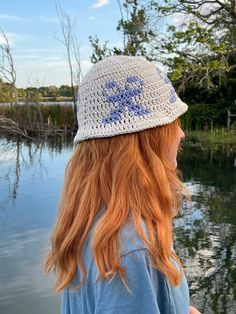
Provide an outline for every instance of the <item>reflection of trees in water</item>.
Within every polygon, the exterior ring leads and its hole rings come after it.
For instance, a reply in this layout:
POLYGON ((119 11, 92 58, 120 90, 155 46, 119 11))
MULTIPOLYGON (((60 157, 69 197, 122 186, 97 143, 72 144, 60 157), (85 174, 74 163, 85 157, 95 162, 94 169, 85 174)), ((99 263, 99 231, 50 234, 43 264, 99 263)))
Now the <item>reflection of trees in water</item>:
POLYGON ((191 301, 204 313, 224 313, 228 314, 235 313, 236 303, 236 224, 235 215, 236 193, 236 180, 234 164, 235 153, 232 149, 228 154, 217 151, 212 153, 208 151, 187 150, 181 155, 180 166, 183 172, 183 177, 193 196, 192 208, 183 208, 174 222, 175 230, 175 249, 177 253, 186 267, 186 274, 190 287, 191 301))
POLYGON ((234 162, 236 155, 236 146, 225 145, 217 148, 200 150, 193 147, 185 148, 182 152, 179 157, 179 163, 180 167, 183 171, 183 176, 185 181, 199 181, 205 185, 212 185, 221 190, 226 190, 224 191, 232 190, 232 187, 236 187, 236 167, 234 166, 234 162))
POLYGON ((1 161, 5 163, 10 163, 1 172, 0 178, 4 186, 8 188, 8 199, 0 203, 0 208, 4 208, 6 204, 11 201, 14 206, 16 200, 19 187, 20 177, 22 168, 28 169, 34 166, 34 170, 36 173, 37 169, 41 172, 43 171, 44 167, 42 163, 42 154, 45 149, 48 153, 52 159, 56 155, 61 153, 62 149, 66 148, 70 149, 73 147, 73 143, 71 139, 67 137, 63 138, 59 137, 55 138, 50 138, 46 140, 28 141, 16 140, 9 138, 5 137, 0 139, 0 155, 1 161))
POLYGON ((202 220, 196 221, 190 230, 189 225, 175 227, 175 245, 177 254, 180 256, 183 263, 186 267, 186 274, 190 287, 191 301, 204 313, 231 313, 229 310, 235 308, 235 299, 236 288, 235 284, 236 266, 235 262, 236 252, 236 228, 228 224, 214 225, 204 214, 202 220))
POLYGON ((19 143, 15 144, 14 146, 12 142, 6 139, 1 141, 0 148, 0 158, 1 162, 6 162, 10 163, 6 172, 5 173, 6 168, 2 169, 1 172, 1 186, 6 188, 7 186, 8 190, 8 198, 7 200, 3 200, 0 204, 0 208, 3 207, 3 209, 5 204, 11 201, 15 204, 15 200, 17 196, 17 192, 19 184, 19 182, 21 167, 19 160, 20 160, 20 149, 21 144, 19 143), (13 177, 13 182, 12 180, 13 177))

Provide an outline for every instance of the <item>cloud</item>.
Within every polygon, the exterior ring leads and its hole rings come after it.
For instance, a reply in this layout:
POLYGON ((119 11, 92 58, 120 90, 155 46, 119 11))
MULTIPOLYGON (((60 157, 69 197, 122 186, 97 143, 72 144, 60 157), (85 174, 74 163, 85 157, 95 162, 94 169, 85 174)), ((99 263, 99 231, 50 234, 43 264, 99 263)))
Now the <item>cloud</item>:
POLYGON ((109 2, 109 0, 96 0, 98 1, 94 4, 93 4, 92 8, 95 8, 96 9, 104 6, 108 4, 109 2))
POLYGON ((52 53, 62 53, 65 51, 62 49, 57 49, 41 48, 27 48, 23 49, 17 49, 17 52, 24 53, 47 53, 45 54, 52 53))
POLYGON ((24 54, 22 55, 18 54, 16 58, 17 59, 25 60, 27 61, 36 60, 40 62, 44 60, 60 60, 61 58, 56 56, 52 56, 48 57, 47 55, 33 54, 24 54))
POLYGON ((0 19, 5 20, 9 20, 14 21, 12 20, 16 21, 20 21, 25 20, 21 17, 13 15, 1 14, 0 15, 0 19))
MULTIPOLYGON (((6 37, 8 38, 9 44, 11 47, 16 46, 17 43, 20 42, 31 42, 33 41, 33 37, 27 34, 11 33, 5 33, 6 37)), ((1 34, 0 35, 0 44, 4 44, 5 42, 5 40, 1 34)))
MULTIPOLYGON (((62 71, 69 72, 68 63, 67 59, 63 57, 57 56, 45 56, 31 55, 23 61, 24 58, 20 57, 19 59, 21 59, 24 63, 24 67, 28 69, 36 70, 41 69, 45 74, 50 72, 47 71, 50 71, 55 72, 62 71)), ((92 65, 91 61, 85 60, 81 60, 81 64, 82 72, 84 75, 89 69, 92 65)))
POLYGON ((3 146, 1 147, 0 148, 0 163, 3 162, 4 162, 4 163, 9 161, 10 162, 14 161, 16 158, 16 147, 10 147, 9 149, 5 149, 8 148, 3 146))
POLYGON ((104 16, 105 15, 100 15, 92 16, 93 15, 89 16, 89 20, 93 21, 99 19, 103 18, 104 16))
MULTIPOLYGON (((48 85, 55 85, 59 86, 63 84, 70 84, 69 70, 68 66, 68 62, 65 56, 52 54, 50 52, 47 54, 39 54, 40 50, 35 49, 35 51, 29 51, 24 54, 23 51, 20 55, 18 54, 15 59, 15 63, 17 70, 18 68, 17 85, 19 87, 35 86, 48 85)), ((81 65, 83 77, 93 64, 87 59, 81 59, 81 65)))
MULTIPOLYGON (((185 23, 187 23, 193 20, 198 20, 196 16, 194 16, 191 14, 187 15, 182 13, 176 12, 169 17, 169 19, 175 26, 180 27, 185 23)), ((219 8, 219 4, 215 3, 204 3, 204 1, 200 7, 199 7, 198 11, 202 14, 204 15, 209 14, 209 12, 218 8, 219 8)), ((210 21, 210 18, 209 19, 210 21)))
POLYGON ((41 15, 39 16, 40 20, 41 20, 45 22, 50 23, 58 24, 59 22, 58 18, 53 16, 47 16, 41 15))
POLYGON ((181 26, 186 20, 186 15, 182 13, 177 13, 179 12, 172 14, 171 19, 172 23, 177 26, 181 26))

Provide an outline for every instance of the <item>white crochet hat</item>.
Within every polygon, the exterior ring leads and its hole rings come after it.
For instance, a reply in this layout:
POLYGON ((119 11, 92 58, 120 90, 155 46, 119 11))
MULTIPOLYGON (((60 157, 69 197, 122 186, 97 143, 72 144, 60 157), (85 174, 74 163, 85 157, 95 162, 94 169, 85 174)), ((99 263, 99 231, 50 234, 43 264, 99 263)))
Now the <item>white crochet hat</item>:
POLYGON ((74 144, 90 138, 100 138, 135 132, 154 127, 170 123, 187 111, 188 107, 177 95, 170 81, 164 73, 154 64, 148 61, 144 57, 130 56, 112 56, 94 64, 83 79, 79 88, 77 106, 78 131, 74 139, 74 144))

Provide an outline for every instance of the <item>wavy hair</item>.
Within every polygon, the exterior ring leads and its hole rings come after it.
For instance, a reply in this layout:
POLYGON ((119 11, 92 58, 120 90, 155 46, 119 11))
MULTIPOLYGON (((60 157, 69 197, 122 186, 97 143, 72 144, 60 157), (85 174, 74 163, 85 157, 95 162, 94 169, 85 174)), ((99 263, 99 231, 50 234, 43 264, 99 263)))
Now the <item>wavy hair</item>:
POLYGON ((170 147, 180 124, 179 118, 171 123, 138 132, 105 138, 96 138, 83 141, 77 144, 74 152, 66 167, 64 185, 59 204, 57 220, 51 236, 51 247, 44 264, 46 273, 53 269, 56 274, 56 282, 55 291, 59 292, 68 286, 75 276, 77 267, 82 271, 82 280, 76 289, 80 289, 86 282, 86 269, 83 259, 83 249, 95 219, 101 207, 107 208, 98 220, 92 241, 92 253, 99 272, 99 280, 118 274, 126 286, 126 280, 125 269, 122 267, 119 252, 120 245, 119 241, 121 229, 127 220, 128 214, 132 214, 135 230, 150 254, 156 268, 165 275, 173 286, 177 286, 180 282, 182 274, 182 266, 180 260, 172 250, 173 229, 172 224, 173 217, 177 214, 182 203, 183 191, 188 192, 179 178, 179 170, 175 169, 165 156, 166 148, 170 147), (142 228, 141 219, 145 222, 148 238, 142 228), (171 263, 170 258, 174 259, 179 266, 179 270, 171 263))

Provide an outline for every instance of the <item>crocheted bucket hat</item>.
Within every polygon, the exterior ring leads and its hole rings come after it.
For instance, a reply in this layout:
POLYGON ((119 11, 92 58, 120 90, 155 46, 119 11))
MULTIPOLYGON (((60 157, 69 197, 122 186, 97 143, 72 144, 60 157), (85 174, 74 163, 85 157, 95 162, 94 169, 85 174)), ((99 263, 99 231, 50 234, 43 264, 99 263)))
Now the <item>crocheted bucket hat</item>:
POLYGON ((187 111, 188 107, 177 95, 169 79, 154 63, 147 61, 144 57, 130 56, 112 56, 96 63, 87 73, 83 79, 79 88, 77 106, 78 129, 74 141, 75 144, 84 140, 92 138, 100 138, 135 132, 154 127, 164 125, 170 123, 187 111))

